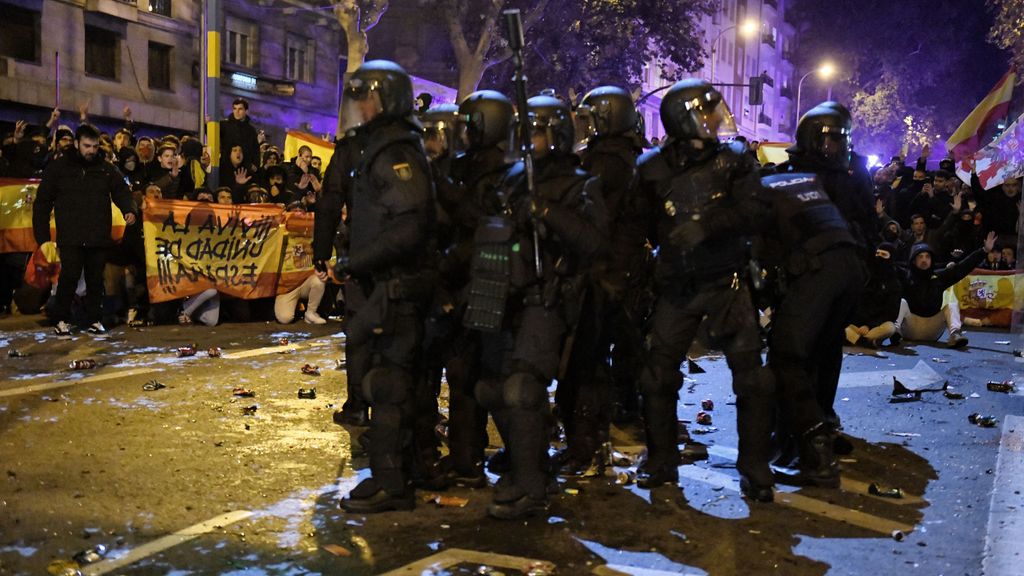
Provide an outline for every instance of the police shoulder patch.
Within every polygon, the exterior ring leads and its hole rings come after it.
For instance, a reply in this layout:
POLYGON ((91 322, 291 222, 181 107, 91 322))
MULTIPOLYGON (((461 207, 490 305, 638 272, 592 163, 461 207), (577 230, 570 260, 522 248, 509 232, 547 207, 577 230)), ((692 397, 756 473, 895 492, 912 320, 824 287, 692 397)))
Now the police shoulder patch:
POLYGON ((407 181, 411 180, 413 175, 411 165, 408 163, 401 163, 397 164, 393 164, 392 168, 399 180, 403 181, 407 181))

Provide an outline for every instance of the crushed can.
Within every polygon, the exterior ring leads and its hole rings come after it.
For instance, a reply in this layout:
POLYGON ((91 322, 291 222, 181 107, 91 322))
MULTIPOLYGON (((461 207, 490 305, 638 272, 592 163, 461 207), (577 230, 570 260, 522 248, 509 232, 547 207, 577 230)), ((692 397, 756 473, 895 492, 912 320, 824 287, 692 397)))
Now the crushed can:
POLYGON ((222 349, 219 347, 212 347, 207 350, 208 357, 213 358, 218 358, 222 356, 222 349))
POLYGON ((96 546, 80 552, 74 555, 72 559, 80 565, 86 565, 95 563, 102 560, 107 550, 105 546, 101 544, 97 544, 96 546))
POLYGON ((255 397, 256 393, 253 390, 242 387, 237 387, 232 390, 232 395, 239 397, 255 397))
POLYGON ((695 420, 697 424, 704 425, 712 425, 712 416, 708 413, 704 411, 698 412, 695 420))
POLYGON ((258 409, 258 405, 254 404, 253 405, 247 406, 242 408, 242 413, 246 416, 250 416, 255 415, 258 409))
POLYGON ((1002 382, 998 382, 992 381, 987 383, 987 389, 990 391, 1004 393, 1010 393, 1015 391, 1014 381, 1007 380, 1002 382))
POLYGON ((630 469, 625 471, 619 472, 616 476, 616 484, 624 486, 629 486, 635 483, 636 479, 636 473, 630 469))
POLYGON ((298 391, 298 399, 316 399, 316 389, 314 388, 304 389, 306 388, 300 388, 298 391))
POLYGON ((875 483, 871 483, 868 489, 868 493, 875 496, 888 498, 899 499, 903 499, 903 493, 901 489, 897 487, 886 487, 875 483))
POLYGON ((277 340, 277 344, 281 346, 287 346, 289 343, 289 339, 287 338, 282 337, 277 340))
POLYGON ((17 358, 26 357, 29 355, 14 348, 9 348, 7 354, 9 358, 17 358))
POLYGON ((84 359, 80 360, 75 360, 69 363, 69 368, 73 370, 82 370, 95 368, 97 366, 97 362, 92 359, 84 359))
POLYGON ((997 425, 998 421, 994 416, 983 416, 977 413, 973 413, 968 416, 968 420, 970 423, 983 428, 992 428, 997 425))
POLYGON ((314 376, 320 376, 320 371, 318 366, 314 366, 309 364, 302 365, 301 372, 304 374, 314 376))
POLYGON ((194 344, 189 345, 177 348, 176 352, 177 358, 194 356, 196 353, 197 346, 194 344))
POLYGON ((710 399, 705 399, 701 401, 701 406, 704 411, 714 411, 714 402, 710 399))

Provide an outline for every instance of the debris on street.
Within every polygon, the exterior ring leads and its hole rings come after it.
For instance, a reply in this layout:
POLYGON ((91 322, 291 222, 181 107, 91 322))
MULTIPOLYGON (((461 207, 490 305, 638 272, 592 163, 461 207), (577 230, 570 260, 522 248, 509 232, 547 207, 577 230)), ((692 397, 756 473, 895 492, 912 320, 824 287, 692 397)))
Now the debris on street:
POLYGON ((948 390, 943 392, 944 397, 951 400, 962 400, 966 398, 962 393, 952 392, 948 390))
POLYGON ((154 379, 147 382, 143 385, 143 390, 148 391, 154 391, 162 389, 167 387, 166 385, 154 379))
POLYGON ((868 490, 868 494, 886 498, 899 499, 903 499, 903 493, 901 489, 897 487, 887 487, 874 483, 870 483, 868 490))
POLYGON ((697 374, 706 373, 706 370, 701 367, 692 359, 688 359, 688 366, 687 373, 692 375, 693 374, 697 374))
POLYGON ((702 425, 709 425, 712 423, 712 419, 711 415, 704 411, 699 411, 696 417, 696 423, 702 425))
POLYGON ((73 370, 79 370, 92 369, 97 366, 97 362, 92 359, 83 359, 79 360, 74 360, 69 364, 69 368, 73 370))
POLYGON ((193 343, 193 344, 188 345, 177 348, 176 353, 177 357, 190 357, 195 355, 197 350, 197 345, 193 343))
POLYGON ((9 358, 14 358, 27 357, 29 354, 18 350, 14 348, 9 348, 7 354, 9 358))
POLYGON ((239 397, 246 397, 248 398, 255 397, 256 393, 253 390, 242 387, 237 387, 232 390, 232 395, 239 397))
POLYGON ((1004 393, 1011 393, 1016 390, 1013 380, 1004 380, 1006 381, 998 382, 992 381, 988 382, 986 386, 989 391, 1004 393))
POLYGON ((994 416, 983 416, 977 413, 973 413, 968 416, 968 420, 970 423, 983 428, 992 428, 997 425, 998 421, 994 416))
POLYGON ((242 408, 243 415, 248 416, 255 415, 258 409, 258 405, 254 404, 254 405, 247 406, 242 408))
POLYGON ((705 399, 701 401, 701 406, 703 410, 708 411, 714 411, 714 404, 713 400, 709 399, 705 399))
POLYGON ((318 366, 308 364, 304 364, 301 369, 301 372, 304 374, 314 376, 320 376, 320 371, 318 366))
POLYGON ((213 358, 217 358, 222 356, 222 348, 214 346, 208 349, 207 352, 208 357, 213 358))
POLYGON ((315 388, 304 389, 306 388, 300 388, 298 391, 298 399, 316 399, 317 395, 315 388))
POLYGON ((342 546, 335 544, 327 544, 322 546, 322 549, 336 556, 341 557, 348 557, 352 556, 352 552, 342 546))

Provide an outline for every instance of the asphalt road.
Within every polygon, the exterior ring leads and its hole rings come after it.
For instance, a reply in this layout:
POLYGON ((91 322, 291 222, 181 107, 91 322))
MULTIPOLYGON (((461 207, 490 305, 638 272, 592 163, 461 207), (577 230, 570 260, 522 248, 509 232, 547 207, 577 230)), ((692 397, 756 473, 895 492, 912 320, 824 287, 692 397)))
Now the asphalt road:
MULTIPOLYGON (((452 489, 448 494, 469 500, 464 507, 440 507, 424 492, 416 510, 369 516, 345 515, 337 500, 367 474, 365 459, 350 458, 350 431, 331 423, 331 415, 342 394, 344 371, 335 369, 343 340, 337 326, 257 324, 116 329, 106 339, 82 335, 59 341, 31 318, 0 318, 0 574, 44 574, 49 564, 100 544, 107 548, 103 561, 82 568, 84 574, 468 574, 942 574, 1022 574, 1017 556, 1024 530, 1021 495, 1024 397, 987 391, 986 381, 1011 379, 1018 370, 1005 332, 969 332, 971 347, 955 352, 938 345, 912 344, 876 355, 848 348, 837 407, 856 450, 843 460, 844 488, 779 491, 774 505, 750 504, 738 495, 734 465, 736 440, 730 382, 724 360, 714 355, 697 358, 705 373, 688 375, 679 406, 679 419, 693 420, 703 398, 715 400, 712 429, 694 438, 708 445, 709 460, 681 467, 682 486, 649 492, 618 483, 616 476, 564 482, 547 515, 524 522, 503 522, 485 518, 489 490, 452 489), (933 387, 947 381, 963 401, 925 392, 920 402, 889 403, 893 375, 913 387, 933 387), (867 494, 871 482, 902 489, 904 498, 894 499, 867 494), (985 429, 967 422, 972 412, 996 417, 997 426, 985 429), (99 362, 95 369, 71 371, 69 362, 87 357, 99 362), (177 358, 175 348, 195 342, 201 351, 194 357, 177 358), (298 388, 317 387, 316 400, 298 399, 298 388), (233 397, 235 386, 253 389, 255 398, 233 397), (321 366, 320 377, 300 373, 305 363, 321 366), (205 356, 211 345, 224 349, 220 359, 205 356), (143 386, 153 379, 167 387, 147 392, 143 386), (8 358, 11 347, 27 356, 8 358)), ((614 447, 629 458, 644 444, 638 428, 615 428, 614 447)))

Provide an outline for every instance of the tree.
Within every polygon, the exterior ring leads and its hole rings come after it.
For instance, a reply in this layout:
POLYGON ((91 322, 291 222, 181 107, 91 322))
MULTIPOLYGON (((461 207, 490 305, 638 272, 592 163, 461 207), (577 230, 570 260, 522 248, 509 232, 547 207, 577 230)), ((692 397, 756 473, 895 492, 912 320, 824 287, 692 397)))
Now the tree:
POLYGON ((995 18, 988 37, 990 42, 1001 48, 1010 52, 1012 60, 1019 70, 1024 70, 1024 0, 987 0, 988 7, 995 12, 995 18))
MULTIPOLYGON (((347 46, 347 59, 346 72, 340 80, 343 86, 348 77, 362 65, 368 50, 368 41, 367 34, 379 21, 388 8, 389 4, 388 0, 332 0, 333 11, 345 38, 347 46)), ((338 128, 340 133, 341 121, 340 112, 338 128)))

